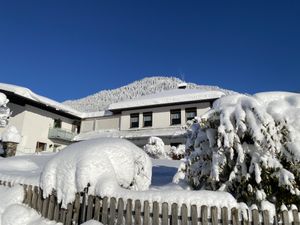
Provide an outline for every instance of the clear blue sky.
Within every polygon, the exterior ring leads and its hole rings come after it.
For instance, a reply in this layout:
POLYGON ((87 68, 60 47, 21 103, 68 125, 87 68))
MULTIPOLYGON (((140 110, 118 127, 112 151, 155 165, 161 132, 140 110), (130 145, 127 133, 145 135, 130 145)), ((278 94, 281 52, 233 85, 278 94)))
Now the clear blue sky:
POLYGON ((161 75, 171 75, 180 77, 183 73, 186 81, 202 84, 213 85, 248 93, 273 90, 300 91, 300 0, 269 1, 259 0, 224 0, 188 1, 140 0, 136 1, 90 0, 73 1, 53 0, 8 0, 0 3, 0 82, 11 83, 25 86, 40 94, 59 101, 80 98, 103 89, 112 89, 142 78, 146 76, 161 75))

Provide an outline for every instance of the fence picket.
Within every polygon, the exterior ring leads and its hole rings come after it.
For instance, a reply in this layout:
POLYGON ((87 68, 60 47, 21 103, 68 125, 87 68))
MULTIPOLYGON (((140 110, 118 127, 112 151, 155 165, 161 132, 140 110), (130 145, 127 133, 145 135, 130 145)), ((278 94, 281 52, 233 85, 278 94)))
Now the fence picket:
POLYGON ((132 225, 132 200, 130 199, 127 200, 126 208, 125 221, 125 225, 132 225))
POLYGON ((34 186, 33 191, 32 200, 31 204, 33 209, 37 210, 37 206, 38 192, 38 187, 36 186, 34 186))
POLYGON ((109 214, 109 225, 113 225, 115 224, 116 214, 116 200, 113 196, 110 200, 110 205, 109 209, 110 207, 109 214))
POLYGON ((118 201, 118 208, 117 221, 117 225, 123 225, 124 209, 124 202, 122 198, 119 198, 118 201))
POLYGON ((47 213, 47 217, 49 220, 53 220, 54 212, 54 208, 56 200, 55 199, 55 195, 52 194, 49 198, 49 203, 47 213))
POLYGON ((162 225, 168 225, 168 203, 164 202, 163 204, 162 202, 162 225))
POLYGON ((207 206, 203 205, 202 207, 201 205, 201 217, 202 225, 208 225, 208 214, 207 210, 208 212, 207 206))
POLYGON ((197 207, 196 205, 192 205, 191 208, 191 225, 197 225, 198 223, 197 207))
POLYGON ((282 224, 285 225, 289 225, 289 217, 288 212, 289 211, 286 210, 282 211, 282 224))
POLYGON ((32 185, 29 185, 27 191, 27 198, 25 202, 25 204, 28 204, 31 208, 32 206, 32 197, 33 193, 32 188, 33 190, 32 185))
POLYGON ((75 224, 79 224, 79 220, 80 206, 80 194, 78 193, 75 194, 74 209, 73 217, 72 221, 73 220, 75 224))
POLYGON ((292 211, 293 217, 293 225, 300 225, 299 217, 298 212, 298 210, 297 209, 293 209, 292 211))
POLYGON ((173 203, 171 206, 171 225, 178 225, 178 207, 177 203, 173 203))
POLYGON ((144 201, 144 207, 143 211, 144 211, 143 221, 143 225, 149 225, 150 223, 150 212, 149 201, 144 201))
POLYGON ((106 197, 104 197, 102 201, 102 208, 101 221, 103 224, 107 224, 108 220, 108 198, 106 197))
POLYGON ((140 200, 135 200, 134 209, 135 213, 134 218, 134 224, 137 225, 141 225, 141 204, 140 200))
POLYGON ((211 206, 211 211, 212 225, 218 225, 218 220, 217 207, 213 206, 212 208, 211 206))
POLYGON ((222 207, 221 212, 221 216, 222 224, 224 225, 228 225, 229 224, 228 217, 228 209, 226 207, 222 207))
POLYGON ((58 221, 59 219, 60 204, 56 201, 55 203, 54 212, 53 220, 58 221))
POLYGON ((257 209, 253 209, 252 212, 252 217, 253 225, 260 225, 259 218, 259 214, 257 209))
POLYGON ((87 199, 87 195, 88 189, 86 188, 85 187, 84 192, 81 193, 82 197, 82 199, 80 207, 80 211, 79 216, 80 214, 80 220, 79 218, 80 223, 78 224, 84 223, 86 220, 86 213, 87 199))
POLYGON ((65 225, 71 225, 72 223, 73 209, 73 203, 69 203, 67 206, 66 220, 65 225))
POLYGON ((232 208, 231 211, 232 224, 235 225, 240 225, 239 217, 238 210, 237 208, 232 208))
POLYGON ((45 199, 43 199, 42 208, 42 216, 45 218, 47 218, 48 213, 49 201, 49 196, 45 199))
POLYGON ((43 197, 43 192, 41 188, 39 188, 38 192, 37 207, 37 211, 40 213, 42 213, 43 197))
POLYGON ((158 224, 159 224, 159 203, 155 201, 154 203, 153 201, 153 210, 152 215, 153 213, 152 223, 153 225, 158 224))
POLYGON ((93 219, 97 221, 100 221, 101 211, 101 202, 100 197, 96 196, 95 198, 95 202, 94 213, 93 212, 94 216, 93 219))
POLYGON ((269 225, 270 223, 269 216, 269 212, 266 210, 264 210, 262 216, 263 214, 263 224, 265 225, 269 225))
POLYGON ((93 218, 93 214, 94 200, 94 196, 90 195, 89 194, 88 199, 87 211, 86 216, 86 221, 91 220, 93 218))
POLYGON ((187 225, 188 223, 188 215, 187 208, 186 204, 183 204, 181 207, 181 225, 187 225))

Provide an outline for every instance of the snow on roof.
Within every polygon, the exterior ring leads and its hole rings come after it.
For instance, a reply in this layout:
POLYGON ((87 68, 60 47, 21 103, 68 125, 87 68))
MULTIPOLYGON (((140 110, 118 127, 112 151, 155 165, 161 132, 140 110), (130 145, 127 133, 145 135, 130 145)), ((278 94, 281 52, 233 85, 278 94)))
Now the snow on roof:
POLYGON ((72 115, 81 118, 99 117, 104 116, 112 115, 112 113, 108 111, 102 111, 86 113, 84 112, 80 112, 68 106, 62 104, 46 97, 42 96, 39 95, 33 92, 29 89, 24 87, 19 86, 10 84, 0 83, 0 91, 2 90, 10 92, 28 99, 42 104, 46 106, 54 108, 58 111, 61 111, 72 115))
POLYGON ((170 90, 155 94, 143 96, 143 97, 127 101, 120 102, 111 104, 108 109, 109 110, 116 110, 128 108, 144 107, 146 106, 159 105, 177 103, 182 102, 199 101, 211 99, 216 99, 226 94, 220 91, 207 91, 196 89, 176 89, 174 90, 170 90))
POLYGON ((117 130, 101 130, 93 131, 85 133, 80 133, 79 135, 75 136, 74 141, 79 141, 88 140, 92 139, 105 137, 116 138, 130 138, 141 137, 162 136, 173 136, 173 137, 177 136, 181 136, 185 134, 186 130, 185 130, 180 127, 173 127, 169 128, 165 128, 147 129, 127 130, 121 130, 123 131, 117 130))

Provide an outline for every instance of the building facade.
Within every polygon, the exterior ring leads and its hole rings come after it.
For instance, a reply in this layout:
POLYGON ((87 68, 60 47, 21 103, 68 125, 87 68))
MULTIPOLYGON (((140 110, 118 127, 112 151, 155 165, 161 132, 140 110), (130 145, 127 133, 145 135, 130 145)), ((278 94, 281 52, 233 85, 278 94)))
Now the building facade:
MULTIPOLYGON (((52 100, 37 95, 29 90, 28 89, 12 85, 0 84, 0 92, 4 93, 9 100, 8 106, 12 113, 10 117, 8 126, 15 126, 21 135, 21 141, 17 146, 17 154, 40 152, 44 151, 53 152, 58 151, 71 143, 73 138, 80 132, 80 126, 81 118, 80 114, 52 100)), ((7 128, 0 128, 0 135, 5 129, 7 128)))

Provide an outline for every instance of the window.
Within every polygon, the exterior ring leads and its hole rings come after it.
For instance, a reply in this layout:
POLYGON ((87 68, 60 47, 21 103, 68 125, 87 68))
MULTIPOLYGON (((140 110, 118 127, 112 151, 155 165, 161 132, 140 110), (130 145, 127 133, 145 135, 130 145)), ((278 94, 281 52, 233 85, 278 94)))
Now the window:
POLYGON ((139 126, 139 114, 130 114, 130 128, 138 128, 139 126))
POLYGON ((47 144, 46 143, 38 142, 37 141, 36 148, 36 152, 41 152, 46 150, 47 144))
POLYGON ((62 123, 61 119, 54 119, 54 128, 61 128, 62 123))
POLYGON ((145 112, 147 113, 143 113, 143 126, 146 127, 151 127, 152 125, 152 112, 145 112))
POLYGON ((80 122, 76 121, 74 121, 72 125, 72 132, 75 133, 79 134, 80 132, 80 122))
POLYGON ((170 113, 171 117, 170 115, 171 122, 171 125, 176 125, 181 124, 181 110, 179 109, 175 109, 177 110, 171 110, 170 113))
POLYGON ((186 110, 185 108, 186 117, 186 121, 194 119, 197 115, 197 111, 196 108, 187 108, 186 110))

